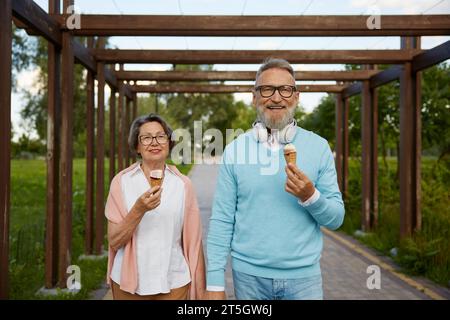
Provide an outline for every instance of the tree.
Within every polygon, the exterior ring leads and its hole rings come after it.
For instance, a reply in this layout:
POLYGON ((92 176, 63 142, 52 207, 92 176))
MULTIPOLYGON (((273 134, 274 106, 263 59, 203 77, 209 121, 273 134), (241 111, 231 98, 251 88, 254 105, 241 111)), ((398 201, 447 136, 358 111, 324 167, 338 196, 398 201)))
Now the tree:
POLYGON ((30 52, 32 51, 33 47, 32 41, 28 38, 24 31, 19 29, 13 24, 12 29, 12 69, 13 85, 13 89, 17 88, 17 80, 16 75, 17 73, 26 69, 30 66, 31 60, 31 56, 30 52))
MULTIPOLYGON (((48 73, 47 66, 47 41, 41 37, 35 39, 31 56, 30 65, 34 66, 39 71, 34 86, 37 90, 37 95, 24 88, 21 93, 24 97, 25 104, 21 111, 21 115, 25 123, 29 128, 30 131, 35 130, 41 140, 45 141, 47 132, 47 95, 48 91, 47 84, 48 73)), ((74 109, 73 120, 74 154, 77 158, 85 155, 85 149, 86 107, 86 72, 82 65, 76 64, 74 68, 74 109)), ((85 39, 81 39, 83 42, 85 39)))
POLYGON ((301 117, 300 126, 306 129, 314 132, 326 139, 334 147, 335 135, 335 101, 333 95, 327 95, 321 99, 320 103, 312 112, 301 117))
MULTIPOLYGON (((432 67, 422 72, 422 107, 421 111, 422 125, 422 149, 437 156, 441 159, 450 153, 450 119, 448 115, 450 110, 450 68, 448 64, 444 63, 432 67)), ((378 147, 385 166, 387 167, 386 158, 390 150, 395 150, 398 158, 400 127, 399 129, 400 87, 399 81, 395 81, 376 89, 378 96, 378 147)), ((332 145, 334 141, 335 105, 334 96, 328 94, 313 111, 302 118, 302 124, 305 128, 316 132, 328 140, 332 145)), ((349 98, 349 144, 350 154, 354 156, 360 156, 361 152, 361 95, 349 98)), ((353 65, 347 65, 346 70, 355 70, 361 67, 353 65)), ((390 66, 381 64, 378 69, 383 70, 390 66)))
POLYGON ((438 149, 438 159, 440 160, 450 153, 450 66, 446 63, 429 68, 422 73, 422 108, 421 112, 422 118, 422 125, 423 149, 429 149, 436 145, 438 149))

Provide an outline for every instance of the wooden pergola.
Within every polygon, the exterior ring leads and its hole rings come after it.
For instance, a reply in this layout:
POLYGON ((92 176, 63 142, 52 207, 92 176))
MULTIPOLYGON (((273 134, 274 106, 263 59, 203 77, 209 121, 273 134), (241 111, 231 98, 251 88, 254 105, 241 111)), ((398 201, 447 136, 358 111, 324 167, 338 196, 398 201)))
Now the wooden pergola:
POLYGON ((255 79, 255 72, 225 71, 186 72, 123 71, 123 63, 219 64, 260 64, 268 56, 282 57, 293 63, 327 64, 331 63, 362 64, 365 70, 351 71, 297 71, 297 80, 337 80, 335 85, 299 85, 300 92, 328 92, 336 95, 336 164, 339 185, 344 196, 348 189, 348 134, 349 96, 362 94, 362 229, 369 230, 377 224, 378 215, 377 182, 377 87, 400 79, 400 205, 401 237, 408 236, 421 227, 420 200, 421 102, 420 71, 450 58, 450 41, 429 50, 420 50, 420 36, 439 35, 450 35, 450 15, 381 16, 382 29, 369 30, 365 24, 369 16, 166 16, 144 15, 81 15, 81 29, 69 30, 66 26, 66 10, 74 0, 64 0, 62 9, 58 0, 49 0, 48 14, 31 0, 0 0, 0 107, 3 115, 0 120, 0 298, 8 298, 9 232, 10 197, 11 83, 12 21, 30 34, 43 36, 48 42, 48 82, 47 199, 45 257, 45 284, 46 288, 65 287, 67 266, 71 264, 73 125, 73 83, 74 63, 79 63, 87 69, 87 130, 86 241, 85 250, 87 254, 101 254, 104 237, 104 178, 105 84, 111 88, 110 109, 110 161, 109 182, 117 171, 131 164, 125 141, 128 128, 137 111, 137 93, 200 92, 210 93, 249 92, 253 87, 245 85, 207 84, 211 81, 246 81, 255 79), (101 38, 95 42, 93 38, 103 36, 401 36, 401 50, 285 50, 281 51, 231 50, 121 50, 104 49, 101 38), (139 80, 157 81, 155 85, 129 85, 139 80), (97 114, 95 118, 94 79, 97 79, 97 114), (88 36, 88 46, 81 44, 75 36, 88 36), (375 64, 393 64, 389 69, 378 71, 375 64), (120 71, 115 71, 110 64, 121 64, 120 71), (96 161, 96 179, 94 179, 94 156, 96 161), (118 165, 115 169, 116 149, 118 165), (94 181, 97 189, 94 197, 94 181))

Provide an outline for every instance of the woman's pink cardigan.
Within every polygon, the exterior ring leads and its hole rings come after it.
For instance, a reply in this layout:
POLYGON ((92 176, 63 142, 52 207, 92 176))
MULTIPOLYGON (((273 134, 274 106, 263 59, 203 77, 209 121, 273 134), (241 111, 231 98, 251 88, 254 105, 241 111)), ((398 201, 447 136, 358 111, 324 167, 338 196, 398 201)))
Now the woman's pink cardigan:
MULTIPOLYGON (((205 291, 205 266, 202 242, 202 232, 200 216, 195 191, 189 178, 181 174, 175 166, 169 166, 171 170, 183 180, 185 188, 185 202, 184 221, 182 233, 182 244, 184 256, 189 267, 191 279, 189 295, 189 299, 202 299, 205 291)), ((105 210, 105 214, 108 220, 113 223, 120 223, 125 217, 127 213, 122 193, 121 184, 121 179, 122 175, 136 167, 140 163, 135 163, 117 174, 112 180, 105 210)), ((124 247, 124 253, 121 271, 120 288, 125 291, 134 294, 136 290, 138 282, 138 276, 136 258, 136 238, 134 234, 131 239, 124 247)), ((111 281, 110 276, 116 252, 111 246, 109 246, 107 280, 109 285, 111 281)))

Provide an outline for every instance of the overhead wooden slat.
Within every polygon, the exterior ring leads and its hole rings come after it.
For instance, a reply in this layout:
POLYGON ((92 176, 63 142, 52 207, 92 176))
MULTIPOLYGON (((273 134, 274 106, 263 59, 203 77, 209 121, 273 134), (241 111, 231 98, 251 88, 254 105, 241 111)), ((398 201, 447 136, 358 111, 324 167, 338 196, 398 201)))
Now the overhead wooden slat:
MULTIPOLYGON (((415 56, 412 61, 412 71, 417 72, 448 59, 450 59, 450 41, 448 41, 436 47, 423 52, 415 56)), ((391 66, 391 67, 373 76, 370 80, 370 87, 373 89, 393 81, 399 79, 403 71, 403 66, 391 66)), ((360 93, 362 89, 362 85, 359 83, 355 83, 344 89, 342 93, 344 98, 346 98, 360 93)))
MULTIPOLYGON (((256 71, 117 71, 115 74, 116 78, 122 80, 132 80, 179 81, 255 81, 256 71)), ((352 71, 296 71, 295 76, 296 80, 333 80, 342 81, 363 80, 368 79, 378 72, 374 70, 356 70, 352 71)))
MULTIPOLYGON (((132 90, 136 92, 159 93, 226 93, 249 92, 253 90, 254 86, 250 85, 179 85, 173 84, 175 85, 139 85, 131 86, 132 90)), ((297 87, 300 92, 324 92, 337 93, 341 92, 344 86, 334 85, 299 85, 297 87)))
POLYGON ((444 43, 429 50, 415 57, 412 62, 413 72, 417 72, 437 64, 446 60, 450 58, 450 40, 444 43))
MULTIPOLYGON (((14 18, 22 23, 22 24, 35 31, 34 33, 42 36, 58 47, 61 47, 62 39, 62 34, 60 30, 59 24, 56 19, 46 13, 44 10, 31 0, 13 0, 12 5, 14 18)), ((87 48, 77 41, 73 39, 71 41, 72 50, 76 61, 95 74, 97 71, 95 58, 90 53, 87 48)), ((105 79, 107 83, 117 89, 117 81, 112 73, 109 69, 105 69, 105 79)), ((131 91, 126 87, 125 94, 131 98, 132 98, 131 91)))
POLYGON ((351 64, 394 64, 412 60, 413 56, 421 52, 418 50, 280 50, 276 51, 270 50, 162 50, 133 50, 111 49, 98 49, 93 51, 97 60, 109 63, 159 63, 184 64, 259 64, 269 57, 283 58, 294 64, 342 64, 346 63, 351 64))
MULTIPOLYGON (((366 24, 370 16, 364 15, 338 15, 320 16, 316 15, 300 16, 227 16, 160 15, 81 15, 81 28, 73 31, 76 35, 127 36, 374 36, 429 35, 448 35, 450 28, 450 17, 446 15, 382 15, 380 20, 381 24, 381 29, 369 29, 366 24)), ((59 17, 62 26, 64 27, 63 18, 59 17)))
POLYGON ((57 20, 48 15, 44 10, 33 1, 29 0, 14 0, 12 2, 13 16, 24 24, 29 28, 33 29, 48 40, 57 45, 61 46, 62 37, 60 30, 60 26, 57 20))

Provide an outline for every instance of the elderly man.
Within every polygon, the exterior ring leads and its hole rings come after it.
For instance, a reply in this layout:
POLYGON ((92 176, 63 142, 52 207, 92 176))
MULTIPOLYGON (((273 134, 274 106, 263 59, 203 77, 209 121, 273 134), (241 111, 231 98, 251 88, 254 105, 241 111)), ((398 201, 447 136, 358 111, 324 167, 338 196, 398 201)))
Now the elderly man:
POLYGON ((207 298, 212 299, 225 299, 225 267, 230 250, 236 299, 264 300, 287 299, 323 299, 320 260, 323 242, 320 226, 335 230, 341 226, 344 216, 344 206, 338 186, 333 156, 327 141, 316 134, 298 127, 294 117, 296 107, 299 101, 299 93, 296 89, 293 67, 286 61, 281 59, 267 59, 258 71, 253 96, 253 104, 257 112, 257 120, 250 131, 240 136, 226 147, 220 169, 210 222, 207 244, 208 269, 207 274, 207 298), (294 158, 284 157, 285 146, 293 152, 294 158))

